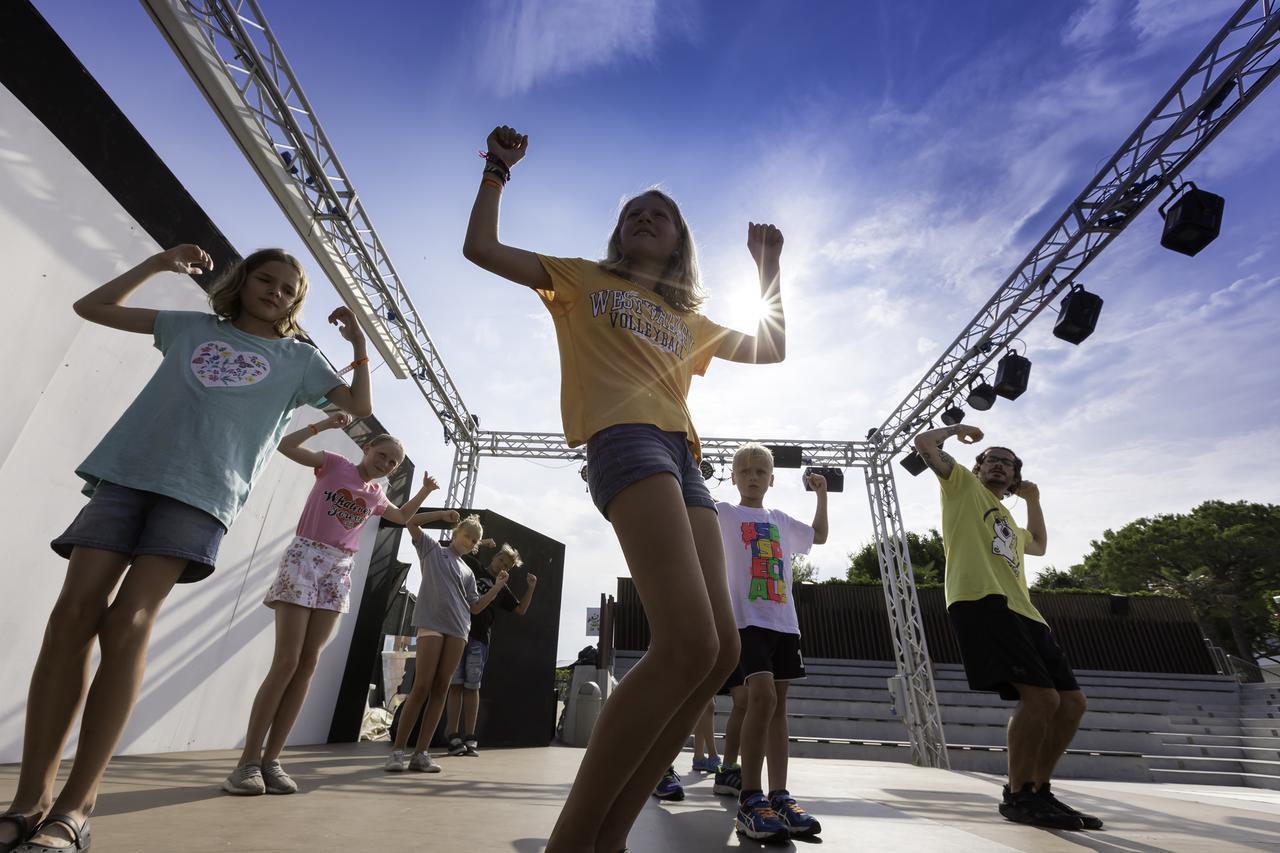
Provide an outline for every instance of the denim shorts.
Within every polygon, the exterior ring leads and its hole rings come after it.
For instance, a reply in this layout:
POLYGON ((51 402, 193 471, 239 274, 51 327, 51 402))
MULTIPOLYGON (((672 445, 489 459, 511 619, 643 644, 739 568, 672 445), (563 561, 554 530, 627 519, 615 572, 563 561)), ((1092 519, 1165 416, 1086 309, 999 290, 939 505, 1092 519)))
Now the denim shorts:
POLYGON ((52 549, 61 557, 69 558, 74 546, 95 548, 124 554, 132 558, 147 555, 182 557, 189 561, 177 583, 189 583, 202 580, 213 573, 217 553, 226 529, 214 516, 173 498, 102 481, 96 488, 88 504, 84 506, 64 533, 51 542, 52 549))
POLYGON ((477 690, 481 687, 482 679, 488 656, 488 644, 476 639, 469 639, 458 667, 451 680, 450 684, 461 684, 467 689, 477 690))
POLYGON ((587 444, 587 470, 589 491, 596 506, 607 520, 607 505, 623 489, 641 480, 660 473, 671 473, 680 485, 686 506, 715 509, 715 505, 683 433, 663 431, 650 424, 621 424, 605 428, 592 435, 587 444))

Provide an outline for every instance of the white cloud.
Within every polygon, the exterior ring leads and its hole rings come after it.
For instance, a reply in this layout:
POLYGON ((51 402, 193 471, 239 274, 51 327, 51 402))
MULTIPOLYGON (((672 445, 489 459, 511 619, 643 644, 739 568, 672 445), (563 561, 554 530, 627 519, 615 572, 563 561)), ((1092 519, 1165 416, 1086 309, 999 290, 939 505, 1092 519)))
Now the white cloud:
POLYGON ((1133 26, 1142 40, 1159 41, 1191 27, 1211 21, 1225 22, 1240 5, 1236 0, 1197 0, 1191 3, 1184 0, 1138 0, 1132 16, 1133 26))
POLYGON ((1089 0, 1086 4, 1072 16, 1063 35, 1063 43, 1069 46, 1082 47, 1096 47, 1119 26, 1125 0, 1089 0))
POLYGON ((555 0, 515 0, 511 2, 490 1, 485 8, 486 39, 481 51, 478 73, 503 96, 525 92, 542 81, 559 78, 626 59, 648 59, 654 55, 660 36, 660 25, 679 20, 678 11, 659 6, 659 0, 555 0))

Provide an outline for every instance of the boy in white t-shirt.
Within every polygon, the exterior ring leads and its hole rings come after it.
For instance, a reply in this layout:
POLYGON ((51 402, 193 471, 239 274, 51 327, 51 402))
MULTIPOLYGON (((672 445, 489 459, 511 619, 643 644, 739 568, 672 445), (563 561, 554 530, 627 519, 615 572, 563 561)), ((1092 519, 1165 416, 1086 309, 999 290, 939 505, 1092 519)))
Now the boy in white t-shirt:
POLYGON ((741 789, 736 820, 736 830, 755 840, 782 840, 792 835, 816 835, 821 829, 819 822, 798 806, 787 790, 788 738, 785 695, 791 682, 805 677, 797 615, 791 589, 791 554, 808 554, 814 544, 824 544, 828 534, 826 478, 810 474, 807 482, 818 498, 811 526, 778 511, 763 508, 763 497, 773 482, 773 458, 768 448, 754 442, 740 446, 734 457, 732 479, 740 494, 739 504, 716 503, 723 540, 730 597, 742 644, 739 671, 747 687, 747 708, 741 731, 741 789), (766 798, 762 788, 762 769, 766 757, 771 788, 766 798))

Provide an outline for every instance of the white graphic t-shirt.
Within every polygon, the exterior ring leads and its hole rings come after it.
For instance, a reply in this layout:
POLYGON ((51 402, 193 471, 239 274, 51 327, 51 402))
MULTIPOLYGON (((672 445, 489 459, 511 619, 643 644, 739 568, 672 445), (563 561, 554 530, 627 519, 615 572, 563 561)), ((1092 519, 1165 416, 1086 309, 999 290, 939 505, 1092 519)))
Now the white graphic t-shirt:
POLYGON ((791 596, 791 554, 809 554, 813 545, 814 529, 778 510, 754 508, 719 501, 717 508, 725 555, 728 586, 737 628, 755 626, 789 634, 800 634, 794 601, 791 596))

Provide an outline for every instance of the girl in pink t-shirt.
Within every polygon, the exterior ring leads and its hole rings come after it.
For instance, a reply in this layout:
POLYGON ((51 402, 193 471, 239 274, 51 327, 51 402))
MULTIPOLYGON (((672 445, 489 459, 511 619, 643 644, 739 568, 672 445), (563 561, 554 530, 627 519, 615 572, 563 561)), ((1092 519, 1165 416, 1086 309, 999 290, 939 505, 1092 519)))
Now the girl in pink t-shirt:
POLYGON ((313 468, 317 479, 307 500, 294 538, 285 552, 275 579, 263 602, 275 610, 275 650, 271 667, 254 700, 243 752, 237 766, 221 787, 231 794, 292 793, 298 789, 277 760, 303 703, 320 654, 341 613, 348 611, 352 569, 362 526, 370 517, 379 516, 404 525, 438 484, 426 473, 421 488, 400 508, 390 503, 379 480, 392 474, 404 459, 402 442, 387 434, 376 436, 364 446, 362 459, 356 464, 336 453, 306 449, 303 442, 322 431, 346 426, 351 418, 340 413, 284 436, 277 449, 291 460, 313 468))

